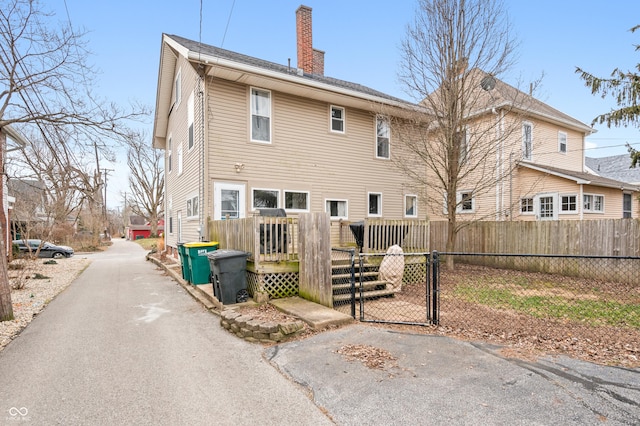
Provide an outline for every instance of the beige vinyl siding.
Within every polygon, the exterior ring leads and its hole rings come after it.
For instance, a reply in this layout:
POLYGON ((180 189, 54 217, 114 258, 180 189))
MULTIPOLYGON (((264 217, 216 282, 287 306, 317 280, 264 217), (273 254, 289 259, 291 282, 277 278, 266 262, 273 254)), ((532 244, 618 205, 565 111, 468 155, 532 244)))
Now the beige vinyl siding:
MULTIPOLYGON (((173 165, 171 173, 165 174, 166 195, 172 196, 173 233, 167 235, 167 244, 175 247, 178 237, 178 223, 177 219, 178 211, 181 211, 182 227, 182 242, 198 241, 198 219, 187 218, 186 198, 198 190, 198 139, 194 138, 194 149, 188 150, 188 104, 189 98, 194 89, 198 77, 189 63, 180 57, 176 65, 176 72, 180 69, 182 81, 182 91, 181 102, 171 112, 169 117, 167 133, 172 135, 172 151, 173 165), (182 147, 182 174, 178 173, 178 147, 182 147)), ((168 233, 168 217, 165 219, 166 229, 168 233)), ((202 208, 202 200, 200 200, 200 208, 202 208)), ((166 208, 166 214, 170 214, 166 208)), ((198 118, 196 113, 195 122, 198 118)), ((197 101, 197 96, 193 96, 197 101)))
MULTIPOLYGON (((551 166, 564 169, 583 172, 583 134, 548 122, 537 120, 529 120, 533 125, 533 144, 532 161, 538 164, 551 166), (563 153, 559 152, 558 139, 558 132, 564 132, 567 136, 567 152, 563 153)), ((522 138, 520 138, 520 146, 522 143, 522 138)))
MULTIPOLYGON (((212 181, 241 181, 247 184, 246 202, 249 214, 251 207, 251 188, 279 189, 282 204, 285 189, 310 192, 310 211, 325 211, 325 199, 348 200, 348 220, 360 220, 367 216, 367 192, 379 192, 383 194, 382 210, 385 218, 404 218, 404 192, 403 188, 404 176, 393 167, 393 161, 375 159, 375 116, 372 112, 345 108, 345 134, 330 132, 329 103, 314 101, 274 91, 271 92, 272 111, 271 120, 272 137, 270 144, 250 142, 250 119, 249 100, 250 86, 220 80, 208 81, 209 105, 209 176, 212 181), (239 173, 235 171, 236 162, 245 166, 239 173)), ((206 212, 213 217, 212 203, 208 203, 206 212)), ((391 139, 391 155, 394 156, 393 133, 391 139)))

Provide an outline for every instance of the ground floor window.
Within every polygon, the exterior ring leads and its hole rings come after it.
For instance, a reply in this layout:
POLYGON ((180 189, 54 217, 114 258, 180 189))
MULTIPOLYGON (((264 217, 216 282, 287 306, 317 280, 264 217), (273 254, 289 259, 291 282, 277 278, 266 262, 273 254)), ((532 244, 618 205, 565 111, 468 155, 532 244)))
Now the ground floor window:
POLYGON ((198 195, 196 195, 189 198, 186 201, 186 208, 187 218, 197 218, 199 214, 199 199, 198 195))
POLYGON ((623 193, 623 218, 631 218, 632 216, 632 195, 630 194, 625 193, 624 195, 623 193))
POLYGON ((269 189, 252 189, 252 209, 271 208, 279 208, 279 197, 280 193, 279 190, 269 189))
POLYGON ((534 212, 534 202, 533 198, 521 198, 520 203, 520 207, 521 213, 528 214, 533 214, 534 212))
POLYGON ((564 213, 573 213, 577 212, 577 196, 575 195, 565 195, 561 196, 561 212, 564 213))
POLYGON ((583 194, 583 207, 585 212, 604 212, 604 196, 600 195, 588 194, 583 194))
POLYGON ((326 210, 324 210, 330 214, 331 219, 348 219, 348 207, 347 200, 335 200, 327 199, 325 202, 326 210))
POLYGON ((413 195, 405 195, 405 217, 417 217, 417 196, 413 195))
POLYGON ((292 191, 284 190, 284 207, 286 210, 297 211, 309 211, 309 192, 292 191))
POLYGON ((368 193, 368 212, 369 216, 373 216, 378 217, 382 215, 382 193, 368 193))

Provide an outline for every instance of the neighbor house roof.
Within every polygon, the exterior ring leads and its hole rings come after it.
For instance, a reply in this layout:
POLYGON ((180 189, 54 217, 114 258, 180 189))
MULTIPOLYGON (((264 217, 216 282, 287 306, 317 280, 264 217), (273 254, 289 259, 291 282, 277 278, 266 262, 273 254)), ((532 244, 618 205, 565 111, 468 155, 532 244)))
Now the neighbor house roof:
POLYGON ((597 175, 612 179, 629 183, 636 185, 640 185, 640 167, 631 168, 631 159, 629 154, 604 157, 599 158, 585 157, 586 166, 597 175))
POLYGON ((630 184, 630 183, 620 181, 584 172, 579 172, 547 166, 543 166, 525 161, 520 161, 519 165, 533 170, 574 181, 578 184, 591 185, 612 188, 616 188, 621 190, 640 191, 640 186, 630 184))

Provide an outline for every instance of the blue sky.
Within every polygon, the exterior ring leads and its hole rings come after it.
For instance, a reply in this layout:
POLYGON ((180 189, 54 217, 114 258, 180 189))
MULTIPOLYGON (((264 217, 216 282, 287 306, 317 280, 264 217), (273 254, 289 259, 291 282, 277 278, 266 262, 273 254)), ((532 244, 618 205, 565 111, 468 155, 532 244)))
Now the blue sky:
MULTIPOLYGON (((88 30, 86 39, 93 54, 91 61, 100 71, 98 93, 113 102, 124 104, 134 100, 155 107, 161 33, 174 34, 281 64, 296 63, 295 11, 302 4, 313 8, 313 43, 315 48, 325 51, 325 75, 362 84, 395 96, 409 99, 396 79, 400 57, 399 46, 417 5, 416 0, 377 1, 372 0, 202 0, 202 25, 200 25, 200 0, 139 0, 100 2, 81 0, 47 0, 42 3, 55 13, 54 22, 70 20, 74 28, 88 30)), ((640 24, 640 1, 634 0, 539 0, 535 1, 503 0, 519 45, 516 52, 518 60, 506 82, 513 84, 535 80, 545 73, 536 97, 557 109, 587 124, 596 116, 615 107, 614 101, 593 96, 575 73, 575 66, 579 66, 599 76, 606 76, 616 67, 631 71, 640 61, 640 53, 634 50, 634 44, 640 44, 640 31, 631 34, 629 28, 640 24)), ((629 142, 640 149, 640 128, 611 129, 597 125, 597 132, 586 140, 594 149, 587 151, 587 156, 600 157, 626 153, 625 143, 629 142)), ((107 199, 110 206, 122 205, 122 192, 126 191, 128 171, 125 160, 113 165, 116 171, 109 181, 107 199)), ((149 121, 149 135, 153 124, 149 121)))

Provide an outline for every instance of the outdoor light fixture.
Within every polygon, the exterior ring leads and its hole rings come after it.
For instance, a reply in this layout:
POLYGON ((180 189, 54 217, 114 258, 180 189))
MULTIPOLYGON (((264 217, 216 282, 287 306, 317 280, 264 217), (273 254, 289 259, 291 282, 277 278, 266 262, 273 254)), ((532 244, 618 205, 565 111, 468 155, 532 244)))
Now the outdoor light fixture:
POLYGON ((243 168, 244 170, 245 165, 242 163, 235 163, 234 168, 235 166, 235 170, 238 174, 243 168))

